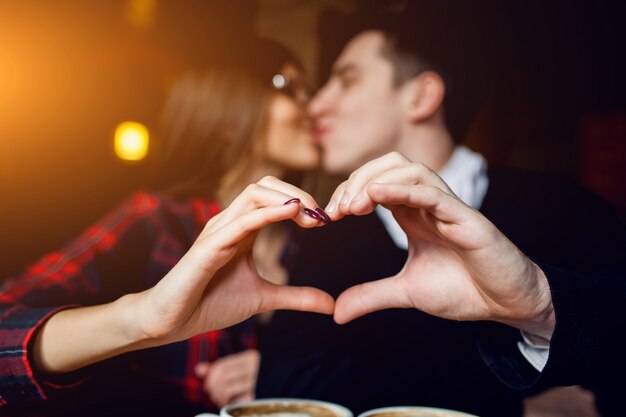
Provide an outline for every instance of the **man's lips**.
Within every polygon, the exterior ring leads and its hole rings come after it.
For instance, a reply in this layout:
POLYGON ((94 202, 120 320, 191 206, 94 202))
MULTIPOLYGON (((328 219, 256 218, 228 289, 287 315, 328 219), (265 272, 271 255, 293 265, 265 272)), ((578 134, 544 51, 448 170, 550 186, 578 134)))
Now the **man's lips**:
POLYGON ((315 125, 313 131, 315 140, 319 143, 320 142, 321 142, 328 133, 330 130, 328 126, 315 125))

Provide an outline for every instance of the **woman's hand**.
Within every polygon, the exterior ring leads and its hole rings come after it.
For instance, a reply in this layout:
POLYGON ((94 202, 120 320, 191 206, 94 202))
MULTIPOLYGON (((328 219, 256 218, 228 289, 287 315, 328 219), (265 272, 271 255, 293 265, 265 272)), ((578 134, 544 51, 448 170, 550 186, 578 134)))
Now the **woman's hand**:
POLYGON ((280 286, 266 281, 258 275, 252 260, 251 249, 257 231, 270 223, 291 219, 303 227, 314 227, 324 224, 318 219, 305 214, 304 207, 318 207, 313 198, 299 189, 274 178, 265 178, 258 183, 250 186, 224 211, 209 221, 201 234, 186 254, 166 276, 154 287, 141 293, 126 295, 111 303, 68 309, 54 313, 34 336, 33 354, 36 370, 46 373, 64 373, 101 361, 126 352, 186 339, 197 334, 230 326, 261 312, 278 309, 291 309, 333 314, 334 301, 328 294, 313 288, 280 286))
POLYGON ((197 377, 203 380, 203 387, 205 391, 210 397, 213 402, 220 408, 228 404, 237 402, 250 401, 255 398, 255 390, 260 361, 260 355, 258 351, 253 349, 249 349, 244 351, 226 356, 211 363, 207 362, 203 362, 196 365, 195 372, 197 377))
POLYGON ((351 175, 334 193, 326 210, 334 221, 346 215, 361 215, 370 213, 378 203, 388 207, 409 238, 408 258, 404 267, 396 276, 352 287, 341 294, 336 303, 335 320, 340 324, 370 312, 391 307, 412 307, 439 317, 456 320, 492 320, 505 323, 542 337, 549 339, 554 328, 554 315, 548 283, 542 271, 532 262, 489 221, 481 214, 461 201, 437 174, 422 164, 412 162, 398 153, 392 153, 366 164, 351 175))
POLYGON ((287 309, 309 311, 332 314, 334 309, 334 301, 328 294, 313 288, 281 286, 270 283, 259 276, 253 262, 251 250, 257 231, 270 223, 291 219, 303 227, 315 227, 323 223, 304 213, 304 207, 318 207, 313 198, 299 189, 272 177, 266 177, 258 183, 251 185, 225 210, 208 222, 204 230, 184 257, 155 287, 141 294, 135 313, 135 320, 141 338, 149 344, 162 344, 185 339, 200 333, 229 326, 244 320, 258 313, 278 309, 287 309))

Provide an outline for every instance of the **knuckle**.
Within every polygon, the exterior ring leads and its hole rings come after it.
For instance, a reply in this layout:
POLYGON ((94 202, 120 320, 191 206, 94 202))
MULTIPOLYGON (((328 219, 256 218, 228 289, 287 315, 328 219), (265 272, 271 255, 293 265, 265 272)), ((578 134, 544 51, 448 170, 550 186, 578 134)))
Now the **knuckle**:
POLYGON ((448 193, 442 189, 438 187, 434 187, 433 192, 434 195, 439 199, 443 199, 451 196, 448 193))
POLYGON ((252 183, 252 184, 247 185, 245 189, 243 194, 248 195, 253 197, 259 193, 261 189, 261 186, 256 183, 252 183))
POLYGON ((234 226, 237 233, 238 234, 244 233, 249 231, 251 228, 251 221, 249 216, 243 216, 232 226, 234 226))
POLYGON ((430 200, 430 206, 435 207, 439 205, 442 199, 446 197, 446 193, 442 190, 437 187, 429 187, 427 193, 428 196, 430 200))
POLYGON ((215 367, 212 371, 209 379, 211 384, 211 385, 215 386, 216 384, 219 385, 218 383, 223 379, 224 379, 224 368, 218 364, 217 363, 215 367))
POLYGON ((238 394, 238 392, 237 388, 229 385, 223 388, 223 392, 221 394, 221 398, 222 396, 224 402, 228 402, 228 399, 232 398, 238 394))
POLYGON ((388 157, 392 162, 400 164, 408 161, 408 160, 404 155, 397 151, 393 151, 388 154, 388 157))
POLYGON ((420 179, 424 179, 426 177, 432 172, 431 168, 424 164, 420 162, 414 162, 416 163, 411 163, 411 169, 414 170, 415 175, 420 179))
POLYGON ((427 168, 423 163, 419 162, 414 162, 416 163, 411 164, 410 168, 414 173, 416 176, 420 176, 424 173, 426 168, 427 168))
POLYGON ((262 185, 275 183, 277 180, 277 178, 275 176, 267 175, 263 177, 257 183, 262 185))

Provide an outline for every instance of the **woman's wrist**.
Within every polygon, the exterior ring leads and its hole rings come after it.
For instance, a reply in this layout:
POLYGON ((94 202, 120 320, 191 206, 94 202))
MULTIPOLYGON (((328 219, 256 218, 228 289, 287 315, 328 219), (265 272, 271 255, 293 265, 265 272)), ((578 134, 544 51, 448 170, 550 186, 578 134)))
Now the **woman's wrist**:
POLYGON ((168 343, 166 339, 153 334, 147 330, 145 320, 145 305, 149 290, 138 293, 127 294, 115 301, 116 309, 115 315, 118 317, 118 321, 121 325, 120 330, 121 339, 129 351, 159 346, 168 343))

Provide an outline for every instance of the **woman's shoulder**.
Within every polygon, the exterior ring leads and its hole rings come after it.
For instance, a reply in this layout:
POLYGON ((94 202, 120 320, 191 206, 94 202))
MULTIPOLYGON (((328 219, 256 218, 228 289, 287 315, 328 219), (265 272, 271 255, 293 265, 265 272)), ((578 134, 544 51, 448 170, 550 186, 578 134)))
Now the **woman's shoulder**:
POLYGON ((158 193, 144 190, 140 190, 133 193, 123 204, 135 213, 140 215, 143 214, 148 214, 157 211, 163 203, 164 197, 158 193))
POLYGON ((141 216, 160 215, 178 217, 192 217, 205 222, 220 211, 220 206, 215 200, 209 199, 182 197, 164 192, 141 190, 131 195, 128 199, 125 204, 135 215, 141 216))

